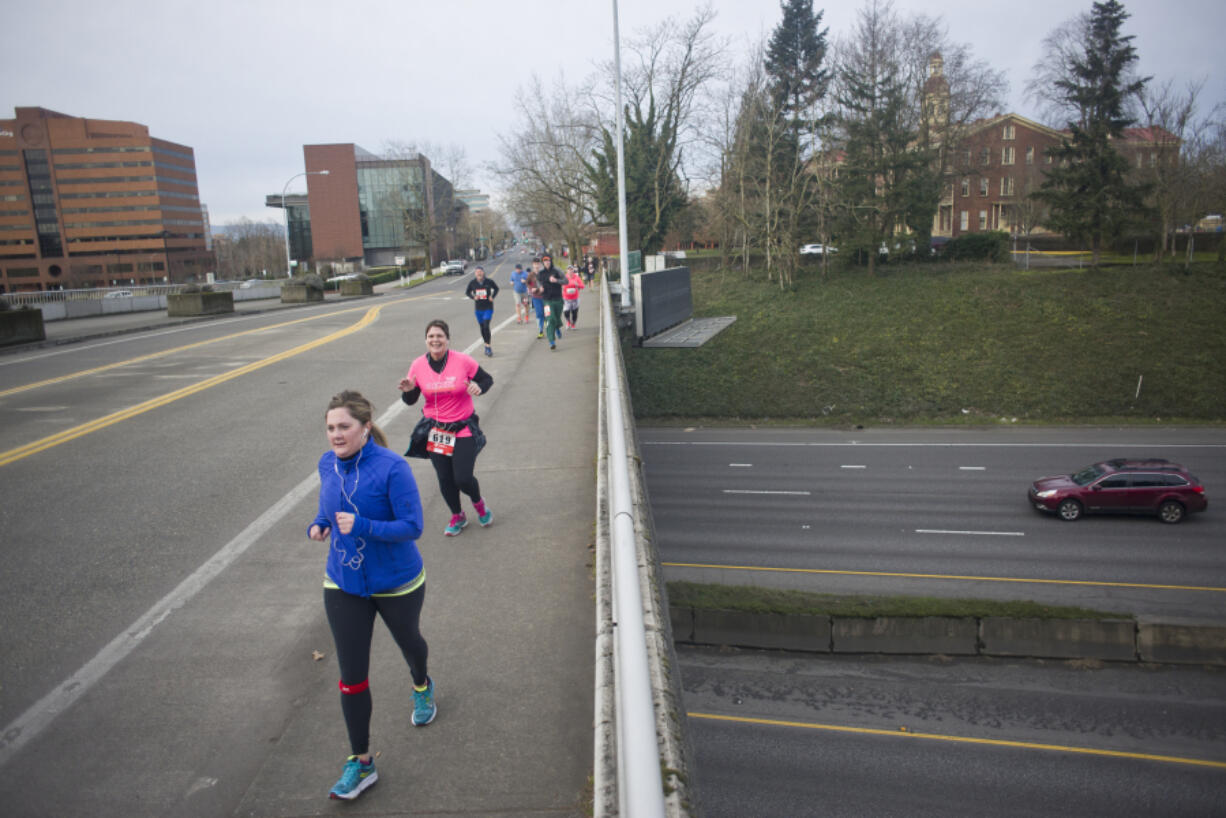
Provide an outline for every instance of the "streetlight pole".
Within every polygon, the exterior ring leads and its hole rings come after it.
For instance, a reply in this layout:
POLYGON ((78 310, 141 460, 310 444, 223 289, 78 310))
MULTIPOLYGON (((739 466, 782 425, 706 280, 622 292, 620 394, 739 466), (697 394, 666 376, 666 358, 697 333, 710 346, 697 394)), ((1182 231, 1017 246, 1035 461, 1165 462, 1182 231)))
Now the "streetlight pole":
POLYGON ((289 234, 288 211, 286 204, 286 197, 289 184, 297 178, 312 175, 329 175, 329 170, 325 169, 318 171, 306 171, 290 177, 283 187, 283 191, 281 195, 281 202, 284 215, 285 229, 285 247, 287 259, 287 278, 292 278, 293 274, 289 234))
POLYGON ((625 181, 625 149, 621 81, 620 41, 617 0, 613 0, 613 20, 615 59, 617 167, 620 273, 621 292, 620 303, 623 309, 631 306, 627 220, 625 181))

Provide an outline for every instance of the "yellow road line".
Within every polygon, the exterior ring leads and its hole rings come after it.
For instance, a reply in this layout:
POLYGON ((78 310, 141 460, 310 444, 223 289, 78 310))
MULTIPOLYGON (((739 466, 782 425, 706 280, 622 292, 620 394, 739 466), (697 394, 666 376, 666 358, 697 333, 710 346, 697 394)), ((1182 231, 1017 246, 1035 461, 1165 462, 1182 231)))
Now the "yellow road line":
MULTIPOLYGON (((216 343, 319 319, 364 309, 359 306, 319 314, 267 326, 242 331, 212 339, 208 339, 137 357, 36 382, 0 391, 0 398, 10 395, 87 376, 216 343)), ((393 304, 425 297, 424 295, 396 300, 388 303, 393 304)))
POLYGON ((1105 757, 1152 761, 1207 767, 1226 770, 1226 762, 1195 758, 1099 749, 1064 745, 924 733, 900 730, 892 730, 745 717, 728 716, 688 711, 687 716, 695 719, 770 726, 791 727, 825 731, 931 740, 951 742, 1060 752, 1105 757))
POLYGON ((107 427, 271 365, 288 359, 359 331, 373 323, 384 305, 368 308, 363 318, 351 326, 310 342, 209 378, 197 383, 135 405, 16 448, 0 453, 0 467, 107 427))
POLYGON ((793 573, 920 579, 928 579, 1062 585, 1186 591, 1226 592, 1226 587, 1176 585, 1107 581, 1073 580, 958 575, 852 570, 792 568, 663 562, 663 567, 718 569, 739 571, 793 573))

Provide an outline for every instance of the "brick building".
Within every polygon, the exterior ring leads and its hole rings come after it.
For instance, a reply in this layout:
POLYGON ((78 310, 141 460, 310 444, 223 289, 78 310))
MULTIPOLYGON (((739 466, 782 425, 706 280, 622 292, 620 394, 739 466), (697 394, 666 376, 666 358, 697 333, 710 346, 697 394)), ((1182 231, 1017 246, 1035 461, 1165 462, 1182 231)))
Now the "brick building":
POLYGON ((9 292, 196 281, 214 268, 213 255, 208 249, 192 148, 150 136, 147 126, 131 122, 80 118, 36 107, 16 108, 14 119, 0 120, 0 291, 9 292))
MULTIPOLYGON (((304 145, 307 195, 296 194, 285 196, 292 258, 356 269, 393 264, 397 256, 404 256, 410 265, 434 266, 446 257, 458 214, 466 206, 455 197, 451 183, 435 171, 428 159, 420 154, 412 158, 381 158, 352 143, 304 145), (426 230, 413 231, 413 222, 429 225, 430 241, 421 240, 426 230)), ((266 195, 266 207, 282 207, 280 193, 266 195)))
MULTIPOLYGON (((1043 225, 1044 208, 1028 196, 1039 189, 1054 161, 1046 152, 1071 136, 1069 130, 1056 130, 1010 112, 975 121, 954 130, 956 137, 945 151, 946 180, 933 225, 932 235, 951 238, 970 232, 1003 231, 1015 234, 1051 234, 1043 225)), ((1117 147, 1141 179, 1145 170, 1163 162, 1177 161, 1180 140, 1160 127, 1126 129, 1117 147)), ((944 77, 941 54, 933 54, 930 61, 923 105, 924 127, 934 127, 949 132, 949 86, 944 77)))

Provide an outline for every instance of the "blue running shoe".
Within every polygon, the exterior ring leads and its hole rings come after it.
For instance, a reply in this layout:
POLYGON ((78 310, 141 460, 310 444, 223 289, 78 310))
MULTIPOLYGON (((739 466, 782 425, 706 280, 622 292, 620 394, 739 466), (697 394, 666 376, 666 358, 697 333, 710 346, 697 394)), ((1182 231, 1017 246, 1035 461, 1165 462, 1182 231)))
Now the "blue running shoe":
POLYGON ((355 754, 348 757, 341 776, 330 792, 331 799, 351 800, 355 799, 365 790, 377 782, 378 776, 373 760, 363 764, 355 754))
POLYGON ((461 532, 463 528, 467 526, 468 521, 464 512, 453 516, 444 531, 445 536, 458 536, 461 532))
POLYGON ((487 506, 484 514, 479 514, 478 518, 479 524, 483 527, 491 526, 493 517, 492 510, 487 506))
POLYGON ((424 726, 433 721, 437 713, 437 708, 434 697, 434 685, 432 680, 428 675, 427 680, 427 689, 423 691, 414 690, 413 696, 414 700, 414 708, 412 718, 414 726, 424 726))

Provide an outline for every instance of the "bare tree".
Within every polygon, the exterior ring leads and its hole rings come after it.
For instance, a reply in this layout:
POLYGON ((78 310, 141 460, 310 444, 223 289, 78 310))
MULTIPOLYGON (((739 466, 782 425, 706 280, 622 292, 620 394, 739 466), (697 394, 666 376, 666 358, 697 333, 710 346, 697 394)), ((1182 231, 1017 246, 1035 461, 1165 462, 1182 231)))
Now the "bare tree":
POLYGON ((286 270, 283 226, 271 221, 257 222, 243 218, 238 221, 224 225, 221 229, 223 236, 215 245, 218 274, 224 279, 252 278, 263 275, 266 270, 286 270))
POLYGON ((582 89, 568 87, 560 75, 552 88, 548 90, 534 74, 531 84, 517 91, 517 106, 524 118, 499 137, 501 160, 490 168, 503 180, 510 212, 521 226, 532 229, 541 238, 561 237, 576 253, 590 235, 595 224, 595 192, 586 171, 585 162, 597 142, 596 112, 590 107, 591 95, 582 89))
POLYGON ((1148 130, 1149 155, 1136 170, 1136 175, 1151 186, 1151 202, 1158 216, 1157 229, 1162 236, 1155 246, 1155 259, 1169 252, 1174 253, 1172 238, 1177 225, 1196 221, 1204 214, 1206 205, 1202 161, 1206 142, 1214 124, 1212 116, 1221 112, 1221 103, 1207 118, 1198 119, 1199 96, 1205 84, 1202 80, 1188 83, 1182 91, 1177 91, 1171 81, 1142 90, 1139 101, 1148 130))

